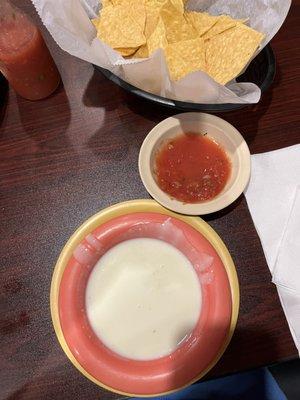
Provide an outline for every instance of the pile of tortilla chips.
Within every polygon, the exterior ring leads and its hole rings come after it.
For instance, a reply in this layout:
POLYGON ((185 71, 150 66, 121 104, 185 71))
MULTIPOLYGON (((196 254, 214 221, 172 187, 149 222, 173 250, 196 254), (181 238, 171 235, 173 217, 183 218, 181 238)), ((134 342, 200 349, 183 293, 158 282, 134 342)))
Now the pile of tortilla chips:
POLYGON ((92 20, 97 30, 97 36, 125 57, 136 58, 147 58, 158 48, 163 48, 169 70, 171 80, 179 80, 191 72, 200 70, 206 72, 216 81, 224 85, 239 75, 251 58, 264 37, 262 33, 255 31, 244 24, 247 20, 236 20, 226 15, 215 16, 204 13, 184 10, 184 0, 103 0, 99 18, 92 20))

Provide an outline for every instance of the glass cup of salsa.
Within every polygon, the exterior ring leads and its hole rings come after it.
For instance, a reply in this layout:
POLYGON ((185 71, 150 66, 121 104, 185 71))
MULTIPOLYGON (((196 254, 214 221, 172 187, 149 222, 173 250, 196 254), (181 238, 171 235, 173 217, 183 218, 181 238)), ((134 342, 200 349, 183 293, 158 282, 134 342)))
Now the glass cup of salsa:
POLYGON ((53 93, 58 86, 60 81, 60 76, 57 68, 41 34, 40 30, 33 23, 28 16, 13 6, 7 0, 0 0, 0 70, 7 79, 16 92, 21 96, 30 100, 38 100, 46 97, 53 93))

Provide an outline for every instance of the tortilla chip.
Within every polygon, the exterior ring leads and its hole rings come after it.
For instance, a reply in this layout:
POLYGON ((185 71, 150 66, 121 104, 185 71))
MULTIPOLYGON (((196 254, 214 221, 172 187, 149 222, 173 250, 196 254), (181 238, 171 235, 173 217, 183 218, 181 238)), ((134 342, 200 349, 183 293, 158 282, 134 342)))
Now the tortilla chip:
MULTIPOLYGON (((154 8, 160 9, 166 2, 166 0, 145 0, 145 5, 154 8)), ((170 1, 177 10, 183 14, 184 10, 184 4, 183 0, 170 0, 170 1)), ((124 0, 122 1, 127 1, 125 0, 124 0)))
POLYGON ((199 36, 203 35, 217 23, 218 17, 210 15, 206 13, 201 13, 193 11, 186 11, 184 15, 189 23, 197 30, 199 36))
POLYGON ((146 13, 146 17, 145 28, 144 33, 146 38, 149 38, 151 34, 152 34, 156 27, 160 16, 159 13, 159 8, 151 7, 153 6, 146 5, 145 7, 146 13))
POLYGON ((127 8, 129 14, 133 13, 137 23, 141 26, 142 31, 144 31, 146 18, 145 3, 141 0, 109 0, 113 3, 113 7, 114 6, 122 5, 125 8, 127 8))
POLYGON ((137 48, 135 47, 133 48, 115 48, 115 50, 119 52, 123 57, 128 57, 134 54, 137 50, 137 48))
POLYGON ((206 69, 205 56, 205 46, 203 38, 197 38, 176 43, 170 44, 165 48, 165 54, 167 63, 169 70, 171 80, 178 80, 182 78, 189 73, 200 70, 204 71, 206 69))
POLYGON ((149 45, 145 44, 138 48, 138 50, 133 54, 133 58, 145 58, 149 57, 149 53, 148 46, 149 45))
POLYGON ((170 0, 168 0, 161 9, 160 12, 161 17, 165 25, 168 43, 173 43, 191 39, 195 38, 199 35, 196 30, 186 19, 183 14, 182 15, 170 0))
POLYGON ((136 22, 140 25, 142 30, 144 30, 145 26, 146 14, 145 9, 145 5, 143 0, 106 0, 102 1, 102 8, 106 7, 110 5, 116 7, 114 6, 119 6, 121 5, 128 9, 128 13, 129 13, 133 12, 135 16, 136 20, 136 22))
POLYGON ((145 0, 145 5, 146 7, 159 8, 164 4, 166 0, 145 0))
MULTIPOLYGON (((154 31, 157 26, 160 17, 159 14, 159 8, 153 6, 153 1, 150 5, 148 4, 145 5, 146 15, 146 20, 144 34, 146 38, 147 41, 151 35, 154 31)), ((150 55, 149 54, 147 43, 146 43, 139 48, 135 54, 134 57, 139 58, 146 58, 150 55)))
POLYGON ((96 29, 97 27, 97 36, 105 42, 115 49, 118 48, 137 48, 145 43, 146 41, 141 25, 141 19, 140 15, 141 9, 132 7, 130 14, 126 5, 120 5, 118 6, 104 8, 101 12, 101 15, 97 22, 96 29))
POLYGON ((168 44, 166 36, 166 31, 165 26, 161 18, 159 18, 159 21, 155 29, 149 38, 147 42, 149 53, 150 56, 156 49, 161 48, 165 48, 168 44))
POLYGON ((236 20, 226 15, 216 16, 217 20, 216 23, 206 32, 202 35, 201 36, 205 39, 209 39, 227 30, 228 29, 235 27, 239 22, 240 24, 240 20, 236 20))
POLYGON ((141 46, 137 51, 134 56, 134 57, 139 58, 145 58, 150 56, 156 49, 161 48, 165 48, 167 45, 166 32, 164 24, 161 18, 160 17, 157 25, 155 29, 147 41, 146 45, 141 46))
POLYGON ((213 37, 209 40, 205 41, 205 52, 207 67, 206 72, 216 81, 224 85, 231 80, 238 76, 250 60, 256 50, 263 39, 265 35, 250 28, 240 23, 238 25, 224 32, 213 37))
POLYGON ((108 6, 112 6, 113 4, 114 3, 110 0, 103 0, 101 1, 102 7, 102 9, 108 6))
POLYGON ((128 12, 133 15, 137 23, 140 25, 142 31, 143 33, 145 29, 146 17, 146 10, 143 1, 139 0, 126 0, 126 4, 128 8, 128 12))
MULTIPOLYGON (((166 0, 145 0, 146 14, 146 20, 145 35, 147 39, 150 35, 151 35, 155 28, 158 22, 158 20, 160 16, 160 11, 166 2, 166 0)), ((179 13, 183 14, 184 10, 184 5, 182 0, 170 0, 170 2, 175 11, 179 12, 179 13)))
POLYGON ((182 0, 170 0, 174 7, 182 14, 184 13, 184 4, 182 0))
POLYGON ((110 0, 110 1, 114 7, 115 6, 121 5, 127 2, 127 0, 110 0))

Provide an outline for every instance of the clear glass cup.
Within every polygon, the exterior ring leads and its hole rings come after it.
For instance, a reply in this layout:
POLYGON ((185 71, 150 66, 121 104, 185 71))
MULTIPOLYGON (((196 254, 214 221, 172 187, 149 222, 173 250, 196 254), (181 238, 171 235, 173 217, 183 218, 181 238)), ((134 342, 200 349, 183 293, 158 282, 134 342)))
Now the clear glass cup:
POLYGON ((45 98, 55 91, 60 81, 60 76, 56 66, 50 53, 38 28, 33 23, 28 16, 13 6, 6 0, 0 0, 0 70, 7 79, 16 92, 21 96, 27 99, 34 100, 45 98))

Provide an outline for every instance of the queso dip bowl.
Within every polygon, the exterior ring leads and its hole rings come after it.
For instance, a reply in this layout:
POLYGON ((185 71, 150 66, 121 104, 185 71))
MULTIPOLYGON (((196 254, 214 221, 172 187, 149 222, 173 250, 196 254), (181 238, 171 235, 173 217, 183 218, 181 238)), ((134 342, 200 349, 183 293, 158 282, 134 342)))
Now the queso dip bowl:
MULTIPOLYGON (((232 259, 223 242, 210 226, 199 218, 181 216, 173 213, 151 200, 135 200, 115 205, 99 212, 83 223, 71 237, 60 254, 53 274, 50 297, 51 315, 56 334, 64 352, 76 368, 85 376, 98 385, 108 390, 130 396, 155 396, 173 392, 181 389, 203 377, 219 360, 230 341, 236 325, 239 306, 239 290, 236 272, 232 259), (153 238, 165 242, 181 251, 190 261, 201 289, 202 305, 196 324, 192 330, 171 353, 158 358, 141 360, 122 356, 106 346, 93 330, 87 316, 86 297, 87 283, 96 263, 115 246, 127 240, 138 238, 153 238), (209 264, 201 263, 203 255, 211 260, 209 264)), ((122 322, 114 321, 122 332, 122 322)), ((172 283, 172 273, 168 278, 172 283)), ((140 325, 137 319, 136 326, 140 325)))

